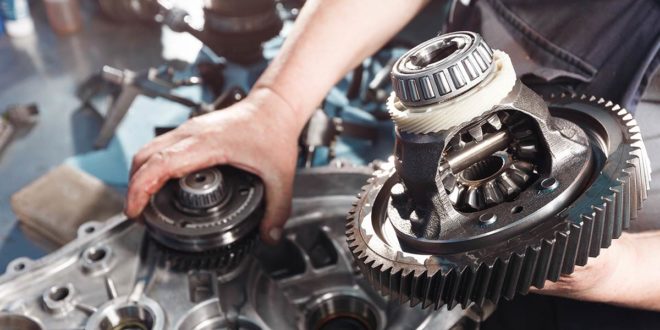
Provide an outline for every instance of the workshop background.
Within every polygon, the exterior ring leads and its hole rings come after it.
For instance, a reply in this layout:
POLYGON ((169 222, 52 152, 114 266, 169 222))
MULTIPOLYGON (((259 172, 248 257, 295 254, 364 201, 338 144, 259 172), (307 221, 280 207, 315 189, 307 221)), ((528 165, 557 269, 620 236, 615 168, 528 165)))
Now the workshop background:
MULTIPOLYGON (((29 1, 29 11, 33 28, 24 26, 0 32, 0 158, 0 270, 4 270, 12 260, 21 257, 36 260, 75 237, 77 226, 88 221, 102 221, 121 211, 132 155, 158 133, 175 127, 194 114, 206 111, 213 106, 225 107, 241 99, 278 49, 298 11, 299 1, 282 1, 277 8, 285 18, 282 31, 263 45, 263 56, 246 64, 228 61, 189 33, 172 31, 176 23, 152 20, 148 6, 136 6, 140 1, 87 0, 29 1), (66 12, 66 21, 58 22, 53 17, 66 12)), ((376 160, 385 160, 391 153, 394 138, 390 121, 384 103, 391 90, 388 74, 394 60, 412 46, 437 34, 449 9, 446 3, 436 0, 396 38, 338 84, 329 94, 325 103, 309 125, 308 130, 328 131, 326 135, 310 134, 301 138, 300 168, 326 165, 330 163, 364 165, 376 160), (330 132, 340 127, 341 134, 330 132)), ((656 74, 635 113, 653 166, 653 182, 660 180, 660 82, 656 74)), ((660 186, 652 184, 646 204, 635 225, 635 230, 660 228, 660 186)), ((180 0, 173 3, 188 12, 191 24, 199 24, 203 19, 202 0, 180 0)))

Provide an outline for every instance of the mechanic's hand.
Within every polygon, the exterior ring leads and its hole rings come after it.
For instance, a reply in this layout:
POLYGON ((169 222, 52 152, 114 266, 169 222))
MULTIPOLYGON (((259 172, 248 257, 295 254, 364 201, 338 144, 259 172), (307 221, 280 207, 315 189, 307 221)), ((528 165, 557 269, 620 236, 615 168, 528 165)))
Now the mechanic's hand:
POLYGON ((630 262, 634 263, 635 255, 631 240, 631 234, 623 233, 619 239, 613 240, 611 246, 606 249, 601 249, 600 254, 597 258, 590 258, 585 266, 576 266, 574 273, 567 275, 562 275, 557 282, 546 281, 543 289, 532 288, 530 292, 587 301, 619 304, 621 297, 625 297, 628 289, 622 279, 630 278, 630 262))
POLYGON ((284 100, 269 90, 255 90, 244 100, 228 108, 191 119, 176 129, 157 137, 141 149, 133 159, 125 212, 128 217, 133 218, 140 214, 148 202, 151 195, 157 192, 169 179, 181 177, 194 171, 220 164, 228 164, 255 174, 263 179, 266 189, 266 213, 260 229, 262 238, 269 243, 274 243, 280 239, 282 228, 289 215, 297 150, 297 139, 305 119, 298 118, 284 100))

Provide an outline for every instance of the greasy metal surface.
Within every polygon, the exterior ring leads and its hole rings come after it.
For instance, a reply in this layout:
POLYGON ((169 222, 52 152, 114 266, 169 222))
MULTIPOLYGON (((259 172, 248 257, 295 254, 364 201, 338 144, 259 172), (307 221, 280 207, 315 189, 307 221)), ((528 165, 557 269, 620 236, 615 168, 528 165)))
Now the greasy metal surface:
MULTIPOLYGON (((100 118, 90 109, 80 108, 80 102, 75 95, 77 86, 105 64, 139 71, 165 62, 165 55, 171 58, 173 45, 189 44, 194 38, 183 34, 177 35, 160 27, 114 23, 102 17, 90 1, 80 2, 83 8, 84 28, 77 34, 64 37, 55 35, 48 25, 42 1, 33 2, 32 12, 36 27, 36 36, 23 39, 12 39, 0 35, 0 112, 11 104, 37 103, 41 112, 39 122, 26 136, 18 137, 8 146, 0 160, 0 174, 3 178, 0 187, 0 259, 0 268, 4 268, 12 258, 22 255, 35 257, 43 254, 42 250, 31 243, 20 233, 9 203, 10 195, 61 163, 69 156, 89 151, 100 126, 100 118)), ((177 51, 186 50, 192 59, 200 48, 193 47, 178 47, 177 51)))
POLYGON ((359 184, 350 178, 361 175, 365 181, 370 170, 327 169, 305 171, 304 178, 314 177, 315 186, 298 185, 297 197, 293 203, 293 214, 287 225, 282 243, 274 247, 263 246, 255 258, 249 258, 230 273, 221 274, 196 270, 180 272, 158 263, 159 249, 145 241, 144 226, 119 216, 104 225, 97 223, 82 226, 77 240, 41 260, 15 260, 5 275, 0 275, 0 322, 21 322, 37 330, 41 329, 40 324, 50 329, 115 329, 130 326, 154 330, 175 329, 179 330, 233 328, 237 325, 250 329, 317 329, 337 319, 367 325, 366 329, 448 329, 458 323, 476 324, 492 312, 492 308, 481 309, 425 311, 420 308, 401 308, 396 301, 387 302, 369 287, 364 279, 357 274, 344 238, 344 215, 353 200, 353 193, 359 184), (343 182, 352 182, 339 190, 321 188, 328 185, 332 186, 345 175, 350 176, 343 182), (23 314, 31 317, 33 322, 22 320, 23 314))
MULTIPOLYGON (((614 103, 593 97, 572 95, 550 96, 547 102, 555 121, 562 119, 576 123, 587 133, 596 163, 593 178, 576 199, 566 209, 554 206, 555 214, 542 215, 542 222, 535 224, 525 232, 497 242, 491 242, 466 252, 447 255, 427 254, 400 242, 401 235, 393 236, 392 221, 387 221, 382 205, 386 204, 390 189, 387 182, 392 172, 377 172, 374 179, 369 181, 348 219, 347 240, 362 271, 371 275, 368 279, 386 295, 403 296, 402 302, 409 300, 412 306, 420 304, 437 308, 447 304, 451 308, 459 303, 490 301, 496 303, 500 298, 512 299, 518 293, 526 294, 531 286, 542 288, 546 280, 557 281, 561 274, 571 274, 575 265, 584 266, 589 257, 598 257, 602 248, 606 248, 630 226, 631 220, 636 220, 643 201, 647 198, 650 176, 650 167, 645 148, 634 119, 627 111, 614 103), (405 280, 406 272, 412 277, 410 287, 385 285, 383 279, 391 283, 405 280), (411 289, 425 287, 423 291, 411 289)), ((492 227, 492 215, 500 215, 494 212, 478 220, 492 227)), ((551 181, 539 185, 543 194, 555 185, 551 181)), ((532 205, 532 210, 541 210, 546 206, 532 205)), ((511 213, 517 213, 518 209, 512 208, 511 213)), ((566 180, 556 177, 559 182, 566 180)))

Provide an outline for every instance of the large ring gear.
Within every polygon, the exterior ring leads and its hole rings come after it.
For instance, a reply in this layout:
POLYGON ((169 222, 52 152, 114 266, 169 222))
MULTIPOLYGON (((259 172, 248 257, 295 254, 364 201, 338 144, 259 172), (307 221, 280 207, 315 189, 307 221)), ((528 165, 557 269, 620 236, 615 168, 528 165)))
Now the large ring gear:
POLYGON ((249 253, 255 242, 257 235, 257 227, 262 218, 264 210, 264 188, 260 179, 249 173, 227 166, 206 168, 175 180, 171 180, 158 192, 153 196, 143 214, 150 236, 164 253, 167 262, 175 269, 229 269, 238 263, 243 257, 249 253))
POLYGON ((556 281, 563 274, 573 273, 575 265, 585 265, 590 257, 598 256, 601 248, 607 248, 636 217, 649 188, 650 167, 639 129, 631 115, 618 105, 595 97, 571 95, 551 95, 544 100, 517 80, 508 56, 499 50, 491 51, 478 34, 459 32, 436 37, 409 51, 395 65, 391 76, 397 87, 387 105, 397 128, 394 168, 378 171, 364 188, 347 220, 347 242, 362 272, 374 287, 394 299, 435 308, 484 303, 485 299, 497 303, 501 298, 512 299, 516 293, 526 294, 531 286, 542 288, 546 280, 556 281), (453 77, 452 72, 462 73, 461 78, 445 81, 434 77, 453 77), (438 98, 436 93, 450 87, 447 98, 438 98), (403 66, 415 71, 415 75, 396 69, 403 66), (471 75, 476 60, 479 73, 471 75), (479 56, 488 67, 480 67, 479 56), (414 92, 417 87, 428 92, 414 92))

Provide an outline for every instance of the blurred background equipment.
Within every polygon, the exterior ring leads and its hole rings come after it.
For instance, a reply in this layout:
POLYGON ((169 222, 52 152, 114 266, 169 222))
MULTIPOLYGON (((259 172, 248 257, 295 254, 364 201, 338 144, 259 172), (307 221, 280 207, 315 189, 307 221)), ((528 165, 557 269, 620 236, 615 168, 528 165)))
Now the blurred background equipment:
POLYGON ((0 156, 7 145, 15 138, 19 138, 28 133, 37 122, 39 117, 39 111, 36 104, 28 104, 26 105, 13 105, 7 108, 0 116, 0 156))
POLYGON ((56 33, 64 35, 77 32, 82 26, 79 3, 78 0, 44 0, 44 2, 46 9, 48 20, 51 26, 56 33))
POLYGON ((205 0, 204 5, 204 26, 200 29, 191 24, 188 14, 163 0, 158 1, 161 10, 156 19, 168 26, 174 31, 190 33, 200 40, 218 55, 226 58, 230 61, 242 64, 252 64, 262 59, 262 43, 278 35, 283 25, 282 19, 277 9, 275 0, 205 0))

